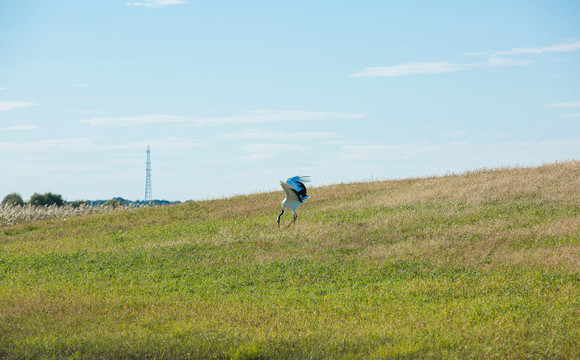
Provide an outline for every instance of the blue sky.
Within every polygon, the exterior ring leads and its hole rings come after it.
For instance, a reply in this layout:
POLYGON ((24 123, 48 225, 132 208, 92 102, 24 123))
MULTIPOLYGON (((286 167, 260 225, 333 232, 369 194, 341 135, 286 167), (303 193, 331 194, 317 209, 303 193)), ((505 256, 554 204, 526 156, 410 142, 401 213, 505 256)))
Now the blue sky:
POLYGON ((537 164, 580 157, 580 1, 316 1, 124 0, 7 0, 0 3, 0 198, 17 191, 26 199, 35 192, 57 192, 67 200, 121 197, 136 200, 144 198, 146 147, 151 146, 153 198, 169 200, 203 199, 279 189, 278 180, 299 174, 311 175, 314 185, 354 181, 436 175, 487 167, 537 164))

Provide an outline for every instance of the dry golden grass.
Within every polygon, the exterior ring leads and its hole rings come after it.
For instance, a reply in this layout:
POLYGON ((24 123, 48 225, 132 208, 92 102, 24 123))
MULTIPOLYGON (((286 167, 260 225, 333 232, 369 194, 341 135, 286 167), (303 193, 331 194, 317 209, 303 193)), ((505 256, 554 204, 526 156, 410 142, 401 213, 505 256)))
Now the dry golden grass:
MULTIPOLYGON (((337 225, 347 234, 359 234, 361 238, 357 241, 350 235, 352 246, 364 246, 365 252, 374 257, 391 257, 410 260, 425 260, 433 263, 454 264, 473 267, 514 265, 555 267, 576 271, 580 270, 579 242, 580 230, 580 161, 570 161, 541 166, 536 168, 507 168, 481 171, 432 178, 337 185, 311 190, 316 205, 309 205, 309 211, 354 211, 358 209, 384 208, 384 212, 371 215, 358 222, 337 225), (391 238, 387 242, 368 247, 363 238, 366 233, 382 231, 385 238, 391 238), (407 227, 424 224, 426 229, 415 229, 412 238, 402 242, 402 234, 407 227), (550 215, 565 207, 571 208, 571 215, 550 215), (402 208, 397 211, 388 210, 402 208)), ((300 228, 307 233, 312 231, 320 233, 319 223, 307 229, 303 223, 300 228)))

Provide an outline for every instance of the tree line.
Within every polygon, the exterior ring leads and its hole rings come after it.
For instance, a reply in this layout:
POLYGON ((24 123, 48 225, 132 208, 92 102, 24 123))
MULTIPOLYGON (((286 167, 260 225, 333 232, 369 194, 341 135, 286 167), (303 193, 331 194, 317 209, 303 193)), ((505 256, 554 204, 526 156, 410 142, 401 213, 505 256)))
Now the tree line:
POLYGON ((34 193, 26 203, 19 193, 11 193, 5 196, 1 204, 11 206, 23 206, 27 205, 32 206, 62 206, 67 205, 77 207, 84 205, 97 206, 101 205, 110 206, 137 206, 150 205, 154 206, 179 204, 179 201, 156 200, 148 201, 131 201, 118 197, 107 200, 97 200, 91 201, 79 200, 70 202, 64 201, 61 194, 55 194, 51 192, 49 192, 42 194, 34 193))
POLYGON ((17 193, 11 193, 5 196, 2 202, 2 205, 22 206, 26 205, 37 206, 49 206, 54 205, 59 206, 63 206, 65 202, 60 194, 54 194, 50 192, 42 194, 35 193, 31 196, 28 202, 24 202, 24 201, 21 195, 17 193))

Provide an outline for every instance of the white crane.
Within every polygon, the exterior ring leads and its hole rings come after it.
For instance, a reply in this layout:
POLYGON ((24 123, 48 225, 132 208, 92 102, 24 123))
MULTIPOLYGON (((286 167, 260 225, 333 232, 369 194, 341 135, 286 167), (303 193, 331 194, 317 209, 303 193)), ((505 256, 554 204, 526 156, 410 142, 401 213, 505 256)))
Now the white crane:
POLYGON ((294 176, 294 177, 287 179, 286 182, 280 181, 280 183, 285 192, 285 199, 281 202, 282 211, 277 218, 278 227, 280 227, 280 218, 285 212, 284 208, 291 208, 294 216, 292 222, 289 223, 287 227, 289 227, 291 223, 295 226, 295 222, 297 217, 296 209, 302 205, 310 196, 308 196, 304 182, 310 182, 310 176, 294 176))

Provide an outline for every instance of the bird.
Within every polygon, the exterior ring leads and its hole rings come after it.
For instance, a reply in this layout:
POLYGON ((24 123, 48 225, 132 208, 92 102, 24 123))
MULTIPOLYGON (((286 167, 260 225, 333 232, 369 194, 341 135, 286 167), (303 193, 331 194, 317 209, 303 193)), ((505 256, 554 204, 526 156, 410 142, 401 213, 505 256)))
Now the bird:
POLYGON ((295 228, 295 223, 297 216, 296 209, 302 205, 310 196, 308 196, 304 182, 310 182, 310 176, 296 176, 289 178, 285 181, 280 181, 280 184, 285 192, 285 198, 281 204, 281 212, 277 218, 278 227, 280 227, 280 218, 284 213, 286 208, 291 208, 293 212, 293 220, 289 223, 287 227, 289 227, 293 223, 295 228))

